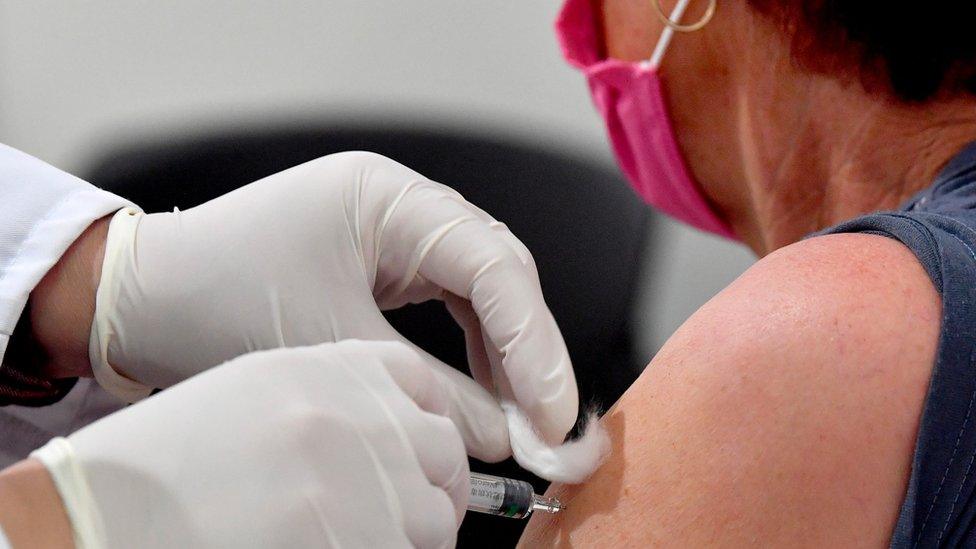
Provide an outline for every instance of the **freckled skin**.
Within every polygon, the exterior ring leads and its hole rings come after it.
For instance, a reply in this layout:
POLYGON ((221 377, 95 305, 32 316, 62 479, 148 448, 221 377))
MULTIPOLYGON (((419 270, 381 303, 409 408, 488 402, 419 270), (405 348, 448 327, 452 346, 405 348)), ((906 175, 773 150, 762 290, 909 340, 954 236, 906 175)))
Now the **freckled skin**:
MULTIPOLYGON (((607 463, 585 485, 552 487, 569 505, 560 515, 533 515, 522 541, 523 547, 886 546, 904 496, 918 424, 938 339, 941 301, 914 256, 898 242, 868 235, 842 235, 803 240, 807 234, 868 212, 894 209, 931 182, 947 161, 976 135, 976 100, 967 95, 911 107, 890 102, 840 78, 804 71, 791 57, 791 36, 753 11, 746 0, 719 0, 715 18, 700 32, 676 35, 660 66, 665 100, 678 143, 695 180, 716 210, 762 260, 688 320, 605 418, 615 448, 607 463)), ((663 29, 650 0, 591 0, 600 17, 604 54, 619 60, 647 59, 663 29)), ((692 0, 687 19, 693 20, 706 8, 707 0, 692 0)), ((660 0, 668 14, 677 0, 660 0)))
POLYGON ((568 507, 557 515, 534 514, 522 539, 521 547, 665 547, 742 546, 885 547, 906 489, 914 441, 938 337, 940 301, 927 276, 907 249, 893 240, 868 235, 837 235, 804 241, 766 257, 691 317, 667 343, 635 384, 602 420, 612 435, 613 451, 606 464, 585 484, 550 488, 568 507))

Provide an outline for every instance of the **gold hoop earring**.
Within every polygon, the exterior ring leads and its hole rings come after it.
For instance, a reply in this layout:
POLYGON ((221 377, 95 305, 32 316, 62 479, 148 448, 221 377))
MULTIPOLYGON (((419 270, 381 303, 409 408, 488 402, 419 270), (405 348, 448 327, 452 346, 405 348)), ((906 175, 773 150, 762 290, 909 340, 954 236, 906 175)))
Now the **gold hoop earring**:
POLYGON ((707 10, 700 20, 694 23, 685 25, 674 21, 663 11, 660 0, 652 0, 652 3, 656 9, 658 15, 662 22, 675 31, 688 33, 697 31, 703 28, 710 22, 716 11, 717 5, 717 0, 709 0, 709 4, 707 10))

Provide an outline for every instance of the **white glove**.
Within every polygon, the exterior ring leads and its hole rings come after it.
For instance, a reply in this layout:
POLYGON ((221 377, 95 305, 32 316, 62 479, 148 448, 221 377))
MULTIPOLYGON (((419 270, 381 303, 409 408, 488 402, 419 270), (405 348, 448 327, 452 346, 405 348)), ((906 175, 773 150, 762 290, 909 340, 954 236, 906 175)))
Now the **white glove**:
MULTIPOLYGON (((112 220, 98 295, 90 354, 96 378, 109 390, 131 401, 145 395, 150 387, 165 387, 245 352, 347 339, 404 340, 383 318, 380 310, 441 298, 466 332, 470 366, 477 381, 501 398, 515 401, 549 443, 560 443, 577 418, 578 399, 574 376, 564 341, 544 301, 531 255, 508 229, 452 191, 391 160, 372 153, 354 152, 326 156, 266 178, 185 212, 145 215, 131 210, 121 212, 112 220)), ((472 455, 487 460, 503 459, 510 451, 504 431, 486 441, 475 438, 483 414, 500 413, 457 400, 449 415, 456 421, 472 455)), ((440 376, 457 377, 454 370, 426 354, 440 376)))
POLYGON ((417 352, 401 343, 348 341, 342 343, 252 353, 195 377, 145 401, 100 420, 65 439, 55 439, 34 454, 50 470, 74 529, 78 549, 97 547, 453 547, 469 494, 468 466, 463 443, 453 423, 443 415, 453 398, 491 400, 480 387, 476 393, 444 385, 417 352))

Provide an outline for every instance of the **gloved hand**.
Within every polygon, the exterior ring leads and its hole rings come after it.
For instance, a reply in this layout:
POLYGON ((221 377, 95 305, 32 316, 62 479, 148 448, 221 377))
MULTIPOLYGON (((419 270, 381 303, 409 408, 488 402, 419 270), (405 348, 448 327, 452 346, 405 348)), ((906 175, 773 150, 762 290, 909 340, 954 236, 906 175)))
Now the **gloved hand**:
MULTIPOLYGON (((576 421, 579 400, 565 343, 544 301, 531 255, 509 230, 454 192, 387 158, 372 153, 352 152, 327 156, 273 175, 188 211, 148 215, 122 210, 111 222, 97 301, 90 356, 96 378, 109 390, 132 401, 148 393, 147 388, 166 387, 244 352, 348 339, 403 340, 382 316, 380 310, 441 298, 465 330, 470 364, 475 380, 499 396, 517 403, 548 442, 558 444, 576 421)), ((449 415, 456 421, 473 456, 488 460, 503 459, 510 448, 474 438, 483 410, 470 403, 454 400, 449 415)), ((456 371, 425 354, 438 376, 452 376, 456 371)))
MULTIPOLYGON (((65 439, 55 439, 33 455, 50 470, 72 524, 78 549, 97 547, 453 547, 469 494, 468 465, 463 443, 454 424, 443 415, 452 399, 491 401, 487 392, 473 384, 474 391, 444 384, 416 351, 398 342, 347 342, 247 354, 88 426, 65 439)), ((505 420, 499 415, 485 418, 486 423, 505 420)))

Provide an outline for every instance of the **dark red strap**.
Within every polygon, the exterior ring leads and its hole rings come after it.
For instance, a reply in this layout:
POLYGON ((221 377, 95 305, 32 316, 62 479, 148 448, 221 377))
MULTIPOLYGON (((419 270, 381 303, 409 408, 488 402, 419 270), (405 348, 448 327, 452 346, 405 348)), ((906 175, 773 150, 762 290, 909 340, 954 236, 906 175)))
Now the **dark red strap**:
POLYGON ((0 406, 14 405, 36 407, 51 405, 63 399, 74 386, 79 378, 50 379, 40 375, 43 353, 34 341, 31 333, 29 304, 22 313, 10 340, 0 368, 0 406))

